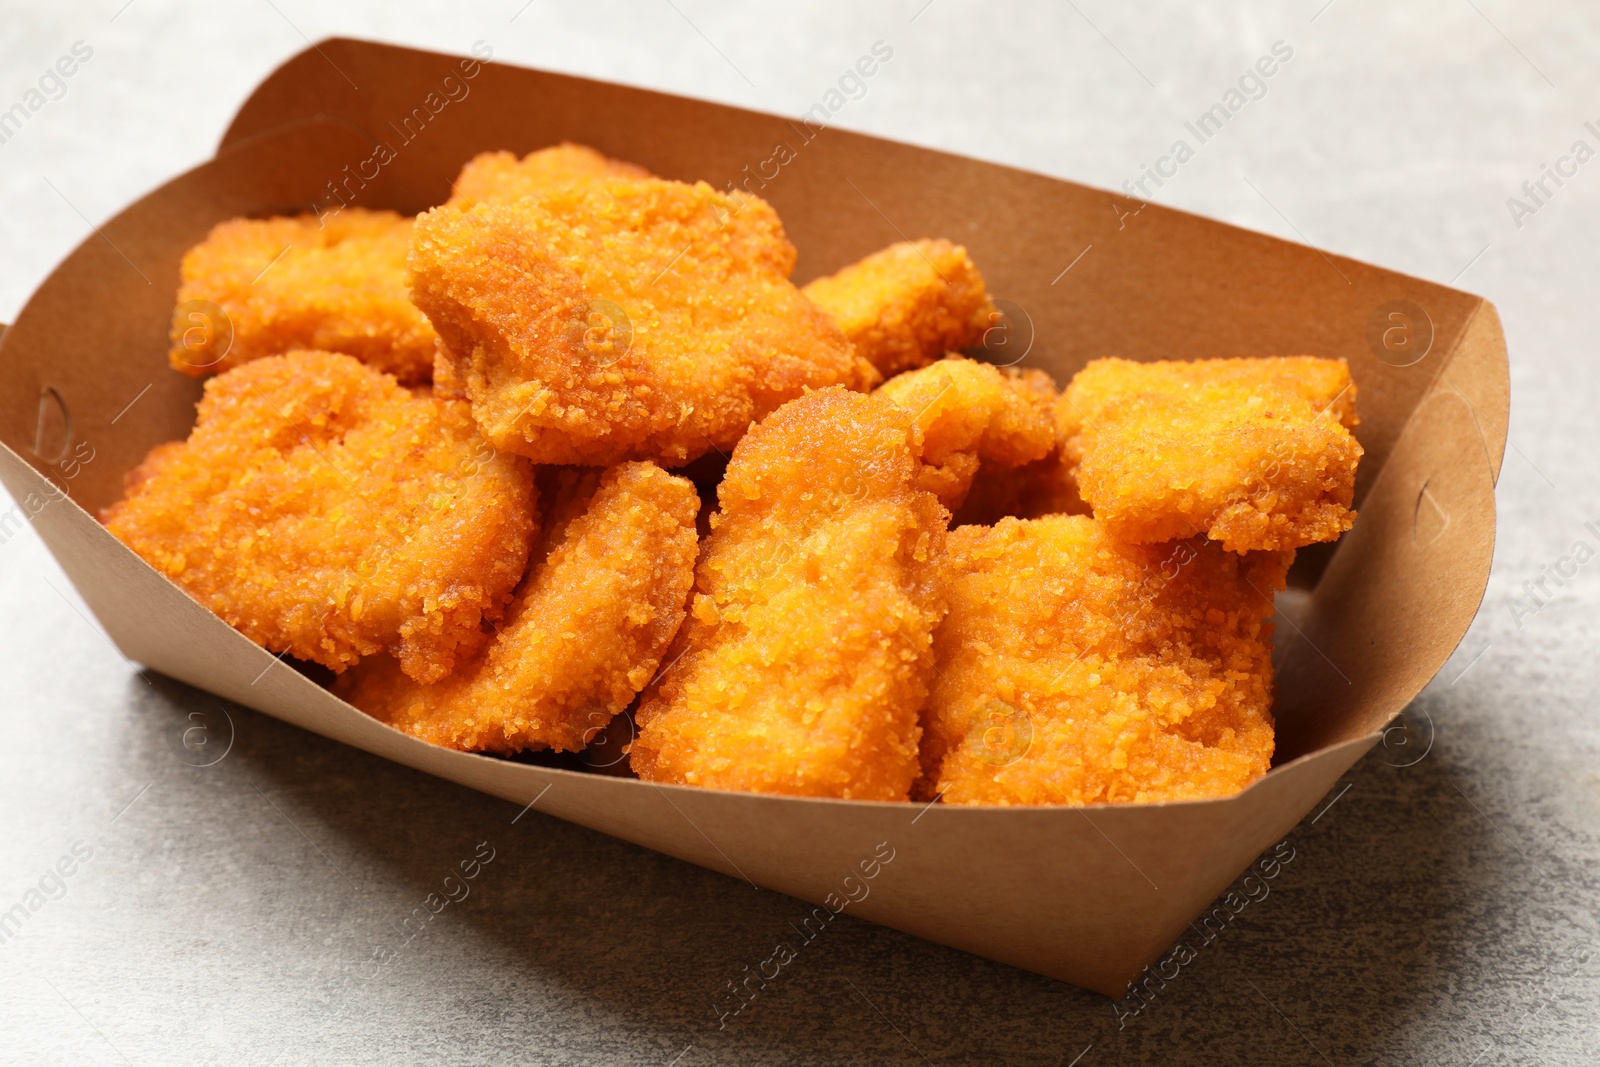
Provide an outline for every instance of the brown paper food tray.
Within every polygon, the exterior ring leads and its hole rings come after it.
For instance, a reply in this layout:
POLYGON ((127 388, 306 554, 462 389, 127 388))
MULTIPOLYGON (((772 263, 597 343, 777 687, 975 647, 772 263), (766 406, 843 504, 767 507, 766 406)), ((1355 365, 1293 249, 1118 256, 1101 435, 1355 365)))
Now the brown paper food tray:
POLYGON ((1297 823, 1444 663, 1476 612, 1488 578, 1508 399, 1505 347, 1493 306, 1470 295, 1307 248, 1039 175, 735 108, 493 63, 467 74, 459 58, 348 40, 328 40, 287 62, 246 101, 215 158, 133 204, 75 250, 35 293, 0 343, 0 475, 121 652, 150 668, 363 750, 672 855, 818 904, 846 897, 845 878, 884 841, 895 852, 848 913, 1116 996, 1255 857, 1297 823), (1360 392, 1362 463, 1357 526, 1298 575, 1312 590, 1279 633, 1278 766, 1242 794, 1228 799, 1140 806, 971 808, 756 796, 648 784, 437 749, 371 720, 245 639, 120 545, 92 517, 151 446, 187 435, 200 385, 166 368, 166 334, 181 252, 227 216, 304 210, 365 173, 358 203, 415 212, 443 199, 461 162, 482 149, 526 151, 563 140, 584 142, 673 178, 745 183, 776 205, 799 252, 802 281, 902 237, 943 236, 965 243, 997 294, 1023 310, 1013 339, 1032 365, 1065 380, 1090 357, 1115 354, 1138 359, 1307 353, 1348 359, 1360 392), (1408 301, 1432 320, 1432 345, 1410 366, 1378 358, 1368 327, 1391 301, 1408 301), (386 165, 366 163, 379 141, 395 151, 386 165))

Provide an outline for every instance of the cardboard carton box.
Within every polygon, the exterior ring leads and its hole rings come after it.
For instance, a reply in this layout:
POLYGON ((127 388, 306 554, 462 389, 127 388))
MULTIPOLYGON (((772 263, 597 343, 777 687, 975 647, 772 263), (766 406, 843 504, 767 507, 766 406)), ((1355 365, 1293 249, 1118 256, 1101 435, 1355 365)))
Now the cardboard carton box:
POLYGON ((1469 294, 1069 182, 781 117, 489 62, 345 40, 324 41, 284 64, 243 105, 214 159, 142 198, 86 239, 38 289, 0 344, 0 476, 123 654, 160 672, 367 751, 819 905, 818 922, 839 911, 1118 996, 1250 862, 1292 828, 1433 676, 1466 631, 1485 589, 1494 539, 1494 486, 1505 444, 1508 386, 1505 347, 1493 306, 1469 294), (1083 808, 988 809, 757 796, 657 785, 434 748, 361 714, 234 631, 114 540, 91 516, 120 495, 123 475, 155 444, 187 435, 201 384, 167 369, 166 340, 181 253, 225 217, 333 209, 346 203, 416 212, 443 200, 461 163, 483 149, 526 151, 564 140, 583 142, 669 177, 745 187, 774 203, 801 255, 795 279, 802 282, 903 237, 943 236, 965 244, 1008 310, 1007 342, 1024 366, 1044 367, 1063 383, 1088 359, 1111 354, 1140 359, 1311 354, 1348 359, 1360 392, 1362 462, 1356 527, 1328 551, 1303 552, 1292 592, 1280 598, 1278 746, 1274 770, 1238 797, 1200 802, 1083 808))

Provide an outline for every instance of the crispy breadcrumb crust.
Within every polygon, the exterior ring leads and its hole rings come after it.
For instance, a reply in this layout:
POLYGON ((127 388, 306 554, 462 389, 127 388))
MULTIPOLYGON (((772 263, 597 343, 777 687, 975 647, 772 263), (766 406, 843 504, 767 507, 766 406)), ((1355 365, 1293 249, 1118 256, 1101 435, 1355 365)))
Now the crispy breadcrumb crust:
MULTIPOLYGON (((988 463, 981 466, 964 501, 953 513, 952 525, 993 525, 1005 517, 1036 518, 1051 514, 1091 514, 1090 510, 1078 494, 1074 469, 1062 461, 1060 436, 1053 431, 1054 443, 1043 458, 1012 467, 988 463)), ((1012 378, 1013 387, 1027 387, 1054 415, 1060 395, 1052 378, 1042 370, 1005 368, 1003 372, 1012 378)))
POLYGON ((437 340, 435 349, 431 387, 431 393, 438 400, 468 400, 465 388, 455 375, 455 361, 446 353, 442 340, 437 340))
POLYGON ((498 633, 482 656, 435 685, 417 685, 387 659, 369 659, 336 681, 335 692, 374 717, 422 739, 450 748, 511 754, 528 749, 580 750, 631 702, 652 676, 684 617, 698 547, 694 523, 699 501, 692 484, 649 463, 625 463, 603 473, 565 469, 554 479, 560 487, 547 495, 548 555, 532 567, 498 633))
POLYGON ((182 258, 178 303, 170 327, 169 364, 192 377, 221 372, 255 359, 304 348, 348 354, 410 385, 430 380, 435 338, 432 326, 408 296, 406 259, 411 239, 412 220, 392 212, 345 208, 320 219, 314 215, 260 219, 233 219, 219 224, 182 258), (220 323, 205 302, 220 308, 227 320, 220 323))
MULTIPOLYGON (((651 177, 647 170, 634 164, 612 159, 587 146, 565 142, 532 152, 520 158, 508 151, 485 152, 473 157, 460 171, 446 205, 464 210, 479 202, 511 203, 528 196, 535 196, 558 186, 608 177, 651 177)), ((456 378, 453 359, 445 352, 441 340, 433 362, 433 395, 455 399, 467 399, 465 388, 456 378)))
POLYGON ((666 657, 670 667, 642 699, 631 765, 646 780, 744 791, 904 801, 918 770, 919 715, 933 670, 929 638, 943 611, 936 574, 948 516, 932 494, 917 488, 919 436, 908 414, 885 400, 832 387, 790 402, 749 431, 735 451, 719 490, 720 509, 697 571, 689 619, 666 657))
POLYGON ((1042 459, 1056 448, 1053 406, 1057 395, 1048 375, 1041 371, 1000 370, 988 364, 953 355, 921 369, 905 372, 884 383, 875 392, 911 413, 924 438, 921 486, 935 493, 945 507, 953 512, 962 506, 981 464, 986 470, 1011 468, 1042 459))
POLYGON ((806 296, 833 317, 862 354, 886 377, 933 362, 947 351, 977 347, 986 329, 995 325, 994 310, 983 280, 964 247, 939 238, 893 244, 835 273, 812 281, 803 290, 806 296))
POLYGON ((496 447, 545 463, 604 465, 627 459, 650 459, 677 466, 713 449, 729 451, 750 424, 809 388, 838 384, 865 390, 877 376, 830 320, 787 281, 796 255, 770 205, 756 198, 724 195, 703 184, 612 178, 561 187, 511 205, 480 203, 468 211, 440 207, 418 218, 411 257, 412 295, 438 328, 481 427, 496 447))
POLYGON ((1056 408, 1064 459, 1074 470, 1080 496, 1120 539, 1140 543, 1159 542, 1203 532, 1232 551, 1291 549, 1336 538, 1353 524, 1354 479, 1363 449, 1347 429, 1356 424, 1355 392, 1346 361, 1305 356, 1141 363, 1114 358, 1092 361, 1072 380, 1056 408))
POLYGON ((944 572, 950 612, 934 636, 939 669, 924 715, 924 792, 958 804, 1085 804, 1193 799, 1235 793, 1268 770, 1273 749, 1271 636, 1274 592, 1282 588, 1292 552, 1235 554, 1202 539, 1144 546, 1121 544, 1098 521, 1078 516, 1051 516, 1034 520, 1005 519, 993 527, 966 526, 950 532, 944 572))
POLYGON ((969 525, 993 525, 1003 518, 1038 518, 1050 514, 1091 515, 1091 510, 1078 494, 1074 472, 1062 462, 1058 450, 1053 450, 1044 459, 1012 468, 998 468, 993 465, 983 465, 974 478, 969 492, 959 508, 953 512, 951 527, 969 525))
POLYGON ((484 152, 465 163, 456 180, 447 205, 464 209, 485 201, 505 203, 542 193, 555 186, 608 177, 649 178, 651 172, 637 165, 609 158, 591 147, 565 142, 529 153, 520 159, 508 151, 484 152))
POLYGON ((523 572, 536 527, 530 466, 521 458, 498 453, 478 434, 465 404, 416 397, 389 377, 346 356, 322 352, 299 352, 252 361, 208 381, 188 441, 159 446, 127 479, 127 496, 101 514, 106 527, 140 556, 241 632, 273 652, 286 652, 340 671, 381 650, 397 655, 409 676, 429 681, 442 677, 481 644, 480 621, 499 618, 523 572))

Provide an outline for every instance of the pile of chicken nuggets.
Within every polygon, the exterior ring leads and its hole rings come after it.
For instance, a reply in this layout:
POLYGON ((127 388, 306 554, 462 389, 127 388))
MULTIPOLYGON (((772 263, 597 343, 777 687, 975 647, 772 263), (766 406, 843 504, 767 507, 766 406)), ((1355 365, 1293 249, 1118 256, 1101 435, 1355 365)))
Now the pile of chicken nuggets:
POLYGON ((1307 356, 1088 364, 1061 390, 1048 373, 969 359, 1000 317, 967 250, 939 238, 897 243, 800 289, 789 280, 797 256, 773 207, 755 196, 672 180, 566 143, 525 156, 488 152, 465 165, 447 202, 415 218, 347 206, 333 216, 226 220, 184 256, 169 356, 174 370, 208 378, 189 439, 154 448, 101 519, 133 551, 257 644, 333 671, 333 691, 374 718, 438 746, 503 755, 620 743, 632 773, 651 782, 818 797, 998 805, 1151 802, 1233 794, 1267 771, 1273 754, 1272 604, 1298 547, 1335 539, 1353 523, 1355 391, 1345 362, 1307 356), (193 329, 194 307, 215 307, 227 329, 193 329))

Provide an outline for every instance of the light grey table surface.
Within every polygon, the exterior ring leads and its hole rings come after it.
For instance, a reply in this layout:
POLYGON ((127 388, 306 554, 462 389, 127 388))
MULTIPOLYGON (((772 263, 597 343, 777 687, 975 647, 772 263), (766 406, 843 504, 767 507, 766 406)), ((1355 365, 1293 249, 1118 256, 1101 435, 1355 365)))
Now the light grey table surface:
POLYGON ((1514 398, 1493 577, 1478 622, 1409 715, 1433 741, 1421 762, 1380 750, 1345 776, 1332 807, 1290 834, 1297 858, 1217 945, 1122 1030, 1106 998, 846 917, 724 1032, 710 1001, 796 914, 798 902, 533 813, 421 775, 241 709, 227 758, 203 768, 178 743, 198 695, 127 664, 108 643, 30 529, 0 547, 0 911, 21 900, 74 845, 92 854, 0 952, 0 1064, 733 1063, 1587 1064, 1600 1060, 1600 810, 1600 734, 1595 727, 1597 566, 1584 567, 1536 612, 1514 611, 1515 600, 1600 519, 1595 341, 1600 329, 1600 161, 1589 162, 1518 219, 1506 201, 1600 127, 1600 8, 1484 0, 1119 4, 838 3, 738 9, 701 0, 455 4, 449 14, 400 13, 393 4, 250 0, 212 5, 145 0, 0 4, 0 108, 9 108, 79 40, 93 55, 0 149, 0 320, 9 320, 57 259, 134 197, 209 156, 236 106, 274 65, 318 37, 347 34, 460 52, 485 39, 502 59, 796 115, 814 103, 875 40, 890 41, 895 55, 837 124, 1113 188, 1156 159, 1277 40, 1294 59, 1155 199, 1481 293, 1497 302, 1509 340, 1514 398), (449 867, 487 839, 497 853, 466 901, 452 907, 374 977, 365 964, 449 867))

